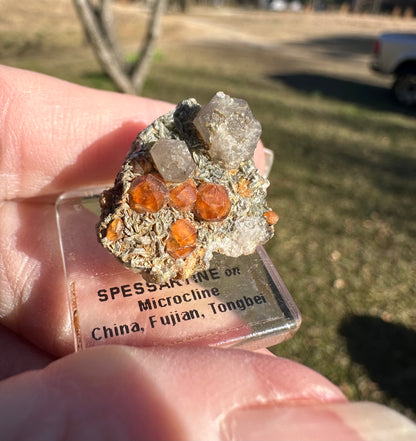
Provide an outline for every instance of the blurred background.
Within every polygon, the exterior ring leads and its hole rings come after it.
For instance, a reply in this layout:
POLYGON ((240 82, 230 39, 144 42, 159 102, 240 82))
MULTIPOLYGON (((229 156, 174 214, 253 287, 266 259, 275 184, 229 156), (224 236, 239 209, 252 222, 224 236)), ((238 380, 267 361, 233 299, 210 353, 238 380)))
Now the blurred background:
MULTIPOLYGON (((218 89, 248 101, 256 117, 263 125, 263 143, 275 152, 275 162, 270 177, 269 205, 280 215, 276 236, 266 248, 304 316, 302 327, 293 339, 271 349, 277 354, 296 360, 320 372, 341 387, 349 399, 382 402, 416 420, 416 267, 416 109, 396 103, 390 90, 393 78, 370 70, 374 40, 384 31, 416 33, 416 2, 411 0, 356 0, 351 3, 332 1, 241 0, 234 2, 223 0, 184 1, 169 4, 160 22, 160 36, 151 52, 150 63, 141 92, 145 96, 175 102, 191 96, 205 104, 218 89)), ((40 0, 30 2, 0 0, 0 63, 38 71, 90 87, 117 90, 116 86, 98 62, 71 0, 40 0)), ((137 62, 137 49, 144 40, 153 5, 145 2, 119 0, 111 3, 114 20, 114 34, 123 52, 123 61, 137 62)))

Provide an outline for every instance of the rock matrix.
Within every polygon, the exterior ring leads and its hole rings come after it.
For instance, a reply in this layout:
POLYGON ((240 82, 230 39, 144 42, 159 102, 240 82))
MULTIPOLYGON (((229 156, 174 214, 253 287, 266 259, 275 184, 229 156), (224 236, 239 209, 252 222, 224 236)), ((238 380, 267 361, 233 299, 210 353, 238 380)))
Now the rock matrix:
POLYGON ((278 217, 266 204, 266 190, 269 184, 261 175, 254 164, 253 155, 261 134, 261 124, 254 118, 246 101, 230 97, 222 92, 218 92, 207 105, 201 106, 192 98, 180 102, 175 110, 163 115, 138 134, 117 176, 113 187, 103 192, 100 199, 101 217, 97 227, 98 241, 126 267, 143 275, 146 280, 162 284, 171 279, 186 279, 195 272, 207 269, 214 252, 234 257, 253 253, 258 245, 263 244, 272 237, 278 217))

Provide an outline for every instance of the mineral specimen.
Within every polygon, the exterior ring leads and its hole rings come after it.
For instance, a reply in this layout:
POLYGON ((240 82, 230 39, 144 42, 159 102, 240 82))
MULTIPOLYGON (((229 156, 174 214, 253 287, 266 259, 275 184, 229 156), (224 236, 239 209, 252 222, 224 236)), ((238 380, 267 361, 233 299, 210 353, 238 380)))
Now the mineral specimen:
POLYGON ((97 226, 98 241, 107 249, 126 267, 136 272, 142 273, 145 279, 157 283, 163 283, 171 279, 185 279, 195 272, 207 269, 214 252, 236 257, 253 253, 258 245, 263 244, 272 237, 278 217, 267 205, 265 200, 268 181, 261 176, 254 163, 253 153, 261 134, 260 123, 254 118, 246 102, 218 92, 207 105, 201 106, 192 98, 179 103, 175 110, 159 118, 139 134, 133 143, 111 189, 105 190, 101 196, 101 218, 97 226))

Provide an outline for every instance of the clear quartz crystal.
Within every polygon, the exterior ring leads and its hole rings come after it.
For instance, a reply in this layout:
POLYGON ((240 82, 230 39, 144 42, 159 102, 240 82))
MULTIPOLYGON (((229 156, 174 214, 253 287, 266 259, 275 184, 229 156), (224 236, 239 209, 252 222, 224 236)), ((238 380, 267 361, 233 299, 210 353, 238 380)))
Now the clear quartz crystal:
POLYGON ((157 169, 165 181, 174 182, 184 182, 192 173, 196 166, 191 154, 185 142, 183 141, 172 139, 159 139, 152 147, 150 152, 154 163, 157 169))
POLYGON ((232 98, 222 92, 217 92, 210 102, 202 107, 193 122, 199 134, 208 148, 208 152, 212 160, 219 161, 223 163, 228 169, 237 168, 241 162, 252 158, 253 154, 261 135, 261 124, 254 117, 246 101, 241 99, 232 98))

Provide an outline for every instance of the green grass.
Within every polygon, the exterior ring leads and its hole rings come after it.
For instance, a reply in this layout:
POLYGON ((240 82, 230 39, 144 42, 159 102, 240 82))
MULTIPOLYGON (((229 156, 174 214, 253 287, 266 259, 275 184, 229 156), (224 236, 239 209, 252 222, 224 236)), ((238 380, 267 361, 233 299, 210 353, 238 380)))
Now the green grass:
MULTIPOLYGON (((226 56, 204 60, 195 49, 186 63, 178 54, 159 51, 144 90, 146 96, 176 102, 191 95, 204 103, 218 90, 247 99, 255 115, 262 123, 264 144, 275 151, 275 162, 270 178, 269 203, 280 216, 276 237, 265 246, 302 312, 303 326, 293 339, 273 348, 275 353, 301 362, 320 372, 340 386, 351 400, 373 400, 387 404, 415 418, 416 402, 410 391, 416 387, 415 281, 416 215, 416 116, 390 103, 387 92, 385 104, 377 108, 376 100, 357 94, 354 101, 333 97, 323 91, 294 89, 284 82, 270 78, 262 68, 246 70, 243 66, 227 60, 226 56)), ((45 66, 35 59, 15 60, 14 65, 38 70, 89 86, 113 90, 112 84, 88 57, 76 67, 68 70, 61 65, 45 66)))
POLYGON ((367 108, 365 102, 360 105, 327 98, 317 93, 302 93, 259 75, 237 75, 208 68, 156 65, 146 87, 146 95, 175 102, 187 96, 195 96, 204 103, 219 89, 232 95, 245 97, 263 126, 263 143, 275 151, 275 163, 270 178, 269 202, 280 215, 276 236, 266 247, 302 312, 303 322, 301 329, 293 339, 273 348, 275 353, 301 362, 317 370, 340 386, 351 400, 374 400, 386 403, 414 417, 415 402, 407 390, 416 384, 414 373, 409 375, 416 362, 415 318, 416 180, 416 126, 414 116, 394 111, 381 112, 367 108), (399 333, 407 343, 404 347, 393 338, 399 333), (362 326, 364 335, 354 333, 357 321, 362 326), (400 357, 393 354, 400 350, 400 357))

